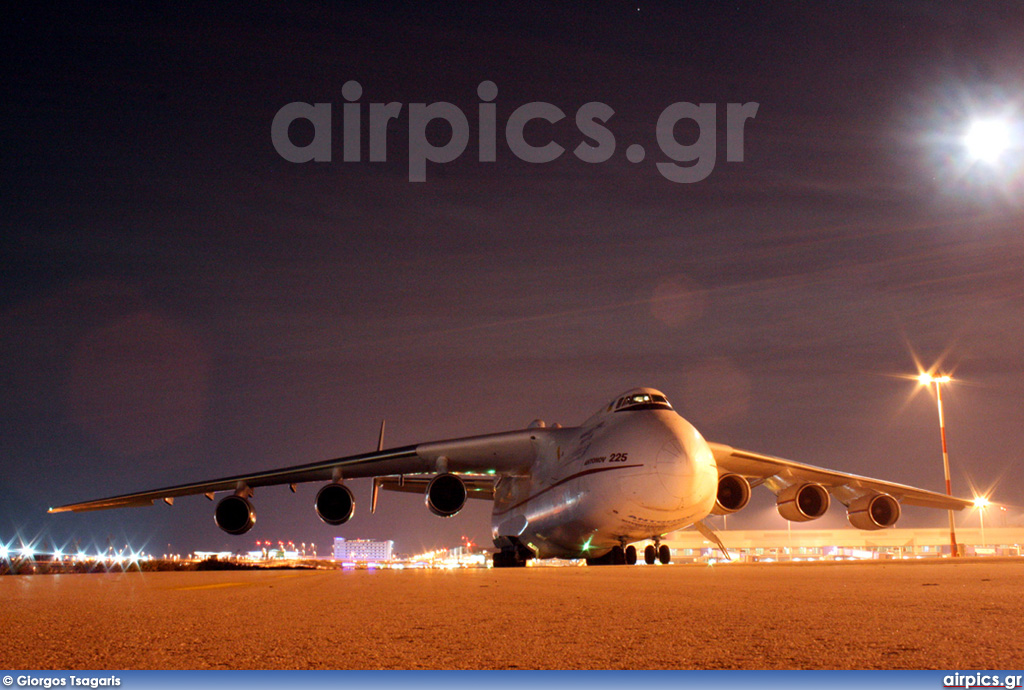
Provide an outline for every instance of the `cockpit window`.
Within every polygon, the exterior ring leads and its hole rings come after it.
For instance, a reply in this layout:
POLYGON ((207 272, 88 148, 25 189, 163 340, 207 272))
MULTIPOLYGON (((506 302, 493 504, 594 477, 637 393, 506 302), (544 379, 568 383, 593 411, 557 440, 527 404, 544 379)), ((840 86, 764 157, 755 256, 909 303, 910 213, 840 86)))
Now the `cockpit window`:
POLYGON ((673 409, 664 396, 657 394, 641 393, 637 393, 621 397, 615 404, 615 411, 650 409, 673 409))

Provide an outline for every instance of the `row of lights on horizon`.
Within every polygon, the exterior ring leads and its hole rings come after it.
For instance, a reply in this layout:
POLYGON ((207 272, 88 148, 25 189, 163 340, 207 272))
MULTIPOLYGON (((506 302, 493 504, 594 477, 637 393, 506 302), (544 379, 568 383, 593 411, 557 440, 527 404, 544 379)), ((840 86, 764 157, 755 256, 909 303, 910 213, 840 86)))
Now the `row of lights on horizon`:
MULTIPOLYGON (((0 541, 0 561, 23 559, 31 560, 39 556, 51 556, 54 560, 93 561, 109 561, 115 563, 132 563, 149 560, 155 557, 143 551, 136 551, 127 545, 118 551, 114 551, 113 547, 108 547, 107 551, 90 554, 83 551, 68 552, 60 548, 55 548, 51 551, 36 547, 34 542, 28 543, 20 539, 17 545, 0 541)), ((317 557, 316 544, 300 542, 297 549, 294 541, 256 540, 256 549, 267 553, 277 551, 293 551, 302 556, 317 557)), ((462 535, 461 546, 470 550, 477 546, 468 538, 462 535)), ((165 560, 180 560, 181 556, 170 552, 162 555, 165 560)), ((435 555, 443 552, 447 553, 448 549, 441 549, 429 553, 435 555)))
POLYGON ((83 551, 67 552, 60 548, 55 548, 51 551, 37 548, 34 544, 21 542, 19 546, 9 543, 0 542, 0 561, 18 559, 33 559, 37 556, 51 556, 54 560, 87 561, 107 561, 115 563, 134 563, 146 560, 150 560, 152 556, 143 551, 136 551, 128 546, 115 552, 111 546, 107 551, 90 554, 83 551))

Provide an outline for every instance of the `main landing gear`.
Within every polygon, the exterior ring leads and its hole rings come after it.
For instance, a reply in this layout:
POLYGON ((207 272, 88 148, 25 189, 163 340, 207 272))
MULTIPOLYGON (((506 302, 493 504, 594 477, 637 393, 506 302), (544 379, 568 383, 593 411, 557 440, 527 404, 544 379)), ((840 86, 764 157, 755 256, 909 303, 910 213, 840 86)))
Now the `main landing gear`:
POLYGON ((519 558, 515 551, 498 551, 493 554, 493 560, 492 564, 494 568, 515 567, 525 567, 527 559, 519 558))
POLYGON ((512 537, 501 537, 501 550, 493 554, 492 564, 494 568, 513 567, 526 567, 526 561, 535 557, 534 551, 521 542, 518 538, 512 537))
POLYGON ((622 565, 626 564, 626 553, 622 546, 615 546, 610 551, 603 555, 595 558, 587 558, 586 562, 588 566, 608 565, 622 565))

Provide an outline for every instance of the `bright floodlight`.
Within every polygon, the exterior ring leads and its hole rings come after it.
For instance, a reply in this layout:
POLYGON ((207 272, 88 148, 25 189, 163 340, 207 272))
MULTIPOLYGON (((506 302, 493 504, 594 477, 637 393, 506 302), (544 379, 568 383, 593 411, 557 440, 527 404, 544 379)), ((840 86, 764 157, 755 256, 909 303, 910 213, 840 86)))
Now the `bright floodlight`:
POLYGON ((916 379, 923 385, 927 385, 933 383, 947 383, 951 381, 951 377, 947 375, 936 377, 934 377, 928 373, 921 373, 916 379))
POLYGON ((990 506, 990 501, 985 496, 979 496, 974 499, 974 506, 977 508, 984 508, 990 506))
POLYGON ((995 163, 1010 145, 1010 126, 1005 120, 998 118, 977 119, 971 123, 964 137, 964 144, 971 158, 988 163, 995 163))

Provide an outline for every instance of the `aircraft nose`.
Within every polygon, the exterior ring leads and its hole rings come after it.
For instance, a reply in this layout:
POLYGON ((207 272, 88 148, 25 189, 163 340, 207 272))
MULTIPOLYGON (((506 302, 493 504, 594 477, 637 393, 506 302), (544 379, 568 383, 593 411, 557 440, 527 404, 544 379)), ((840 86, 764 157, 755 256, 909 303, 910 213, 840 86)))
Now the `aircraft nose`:
POLYGON ((694 474, 693 461, 679 440, 673 437, 666 441, 656 457, 655 469, 665 495, 677 500, 681 499, 689 493, 686 479, 694 474))
POLYGON ((709 500, 713 501, 717 477, 713 464, 705 455, 710 455, 710 450, 698 435, 691 436, 674 434, 665 440, 656 457, 654 470, 658 478, 658 488, 650 493, 645 502, 650 507, 662 510, 677 510, 693 508, 695 504, 705 504, 709 500))
POLYGON ((631 493, 641 506, 648 510, 661 512, 666 511, 675 512, 686 506, 691 498, 690 486, 693 473, 692 463, 683 445, 676 438, 668 437, 654 456, 653 463, 649 461, 644 471, 634 477, 631 483, 631 493))

